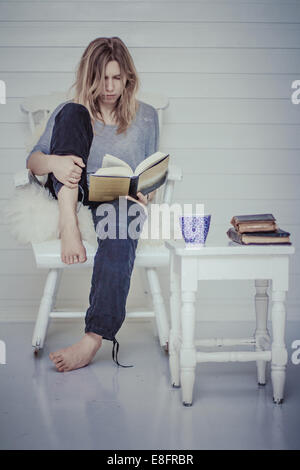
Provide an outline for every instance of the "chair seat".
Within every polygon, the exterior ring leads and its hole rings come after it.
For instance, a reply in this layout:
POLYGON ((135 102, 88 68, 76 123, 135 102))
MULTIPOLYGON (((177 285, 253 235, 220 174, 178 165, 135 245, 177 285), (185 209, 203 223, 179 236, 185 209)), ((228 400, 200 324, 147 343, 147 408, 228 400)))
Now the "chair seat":
MULTIPOLYGON (((45 242, 32 244, 34 254, 37 267, 46 269, 63 268, 69 268, 76 269, 89 267, 93 267, 94 258, 96 251, 96 247, 84 241, 83 242, 86 249, 87 259, 86 263, 76 263, 69 266, 61 261, 61 241, 57 239, 55 240, 50 240, 45 242)), ((154 267, 167 266, 169 263, 169 250, 163 245, 151 246, 152 245, 146 246, 144 245, 136 251, 135 266, 154 267)))

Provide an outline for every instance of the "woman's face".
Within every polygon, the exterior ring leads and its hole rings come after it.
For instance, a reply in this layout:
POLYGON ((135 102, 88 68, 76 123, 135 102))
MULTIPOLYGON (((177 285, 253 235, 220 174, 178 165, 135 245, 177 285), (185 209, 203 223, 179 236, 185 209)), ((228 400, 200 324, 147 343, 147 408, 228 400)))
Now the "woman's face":
POLYGON ((105 90, 101 93, 101 97, 100 99, 101 103, 106 104, 115 104, 121 95, 122 90, 126 83, 126 78, 121 79, 119 63, 116 61, 109 61, 106 67, 105 76, 105 90))

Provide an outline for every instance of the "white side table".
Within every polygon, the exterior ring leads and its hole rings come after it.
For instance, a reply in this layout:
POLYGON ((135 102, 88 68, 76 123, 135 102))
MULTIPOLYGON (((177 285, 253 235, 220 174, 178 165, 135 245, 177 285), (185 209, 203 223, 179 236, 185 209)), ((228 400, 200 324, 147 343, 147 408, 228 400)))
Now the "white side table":
POLYGON ((171 254, 170 265, 171 299, 170 297, 171 325, 169 344, 169 354, 171 382, 174 387, 182 387, 182 401, 185 406, 192 406, 193 389, 195 377, 195 369, 197 362, 256 361, 258 382, 261 386, 266 383, 265 373, 267 361, 271 361, 271 374, 273 389, 273 401, 278 404, 283 402, 286 367, 288 357, 285 342, 285 333, 286 317, 285 300, 288 289, 289 269, 289 256, 296 251, 293 245, 256 245, 245 246, 230 242, 219 245, 208 243, 203 247, 188 249, 183 240, 171 240, 165 242, 171 254), (195 340, 195 302, 198 280, 254 280, 256 291, 255 299, 256 321, 256 329, 253 337, 237 339, 218 338, 214 339, 195 340), (196 351, 197 346, 205 347, 228 346, 233 345, 253 345, 255 351, 207 352, 196 351), (270 279, 272 283, 272 343, 267 329, 268 297, 267 290, 270 279))

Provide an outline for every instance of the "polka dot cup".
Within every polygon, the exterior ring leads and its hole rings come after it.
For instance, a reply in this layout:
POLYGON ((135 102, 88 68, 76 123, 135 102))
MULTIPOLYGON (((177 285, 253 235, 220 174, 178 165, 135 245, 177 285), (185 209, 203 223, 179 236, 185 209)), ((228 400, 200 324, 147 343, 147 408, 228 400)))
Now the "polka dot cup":
POLYGON ((184 240, 188 247, 193 247, 205 244, 207 236, 209 231, 211 216, 211 214, 203 215, 192 214, 190 215, 179 216, 180 227, 184 240))

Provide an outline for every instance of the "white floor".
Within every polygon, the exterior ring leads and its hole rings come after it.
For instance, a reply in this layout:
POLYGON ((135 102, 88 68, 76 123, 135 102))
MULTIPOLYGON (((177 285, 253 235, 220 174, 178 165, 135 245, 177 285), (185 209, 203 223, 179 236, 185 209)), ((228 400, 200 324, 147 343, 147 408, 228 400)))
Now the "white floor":
MULTIPOLYGON (((168 364, 168 357, 160 348, 150 323, 125 323, 116 337, 120 343, 119 362, 123 364, 134 364, 133 368, 119 368, 111 359, 112 342, 105 341, 91 365, 80 370, 64 373, 57 372, 48 357, 49 352, 73 343, 80 338, 83 330, 83 323, 55 322, 50 325, 44 352, 35 359, 31 347, 32 323, 0 323, 0 339, 6 341, 7 365, 0 365, 0 449, 9 449, 192 449, 300 449, 300 367, 291 363, 291 342, 300 338, 300 323, 288 323, 286 338, 289 356, 284 404, 273 405, 269 363, 267 384, 264 388, 257 385, 255 363, 198 364, 193 406, 189 408, 182 406, 180 389, 173 389, 170 384, 168 364)), ((198 337, 223 335, 228 337, 251 336, 255 328, 254 323, 242 322, 238 323, 204 323, 199 328, 198 337)))

